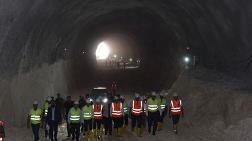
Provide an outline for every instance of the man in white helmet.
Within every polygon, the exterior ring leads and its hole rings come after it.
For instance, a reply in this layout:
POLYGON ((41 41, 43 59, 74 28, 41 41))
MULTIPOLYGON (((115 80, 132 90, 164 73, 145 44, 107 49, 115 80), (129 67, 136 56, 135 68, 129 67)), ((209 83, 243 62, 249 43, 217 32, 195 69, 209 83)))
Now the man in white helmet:
POLYGON ((72 140, 76 139, 76 141, 79 141, 80 130, 81 120, 81 109, 79 107, 79 102, 77 101, 74 102, 74 107, 71 108, 68 114, 68 123, 70 123, 72 138, 72 140))
POLYGON ((81 113, 81 122, 83 127, 84 125, 84 131, 85 139, 91 139, 92 135, 92 128, 93 112, 93 108, 91 103, 91 99, 89 97, 86 101, 86 105, 82 108, 81 113))
POLYGON ((33 106, 33 108, 31 109, 29 114, 28 115, 27 123, 28 127, 30 127, 29 125, 31 124, 32 129, 34 136, 34 141, 38 141, 39 139, 39 132, 42 116, 42 111, 39 107, 38 109, 38 102, 36 101, 34 101, 33 106))

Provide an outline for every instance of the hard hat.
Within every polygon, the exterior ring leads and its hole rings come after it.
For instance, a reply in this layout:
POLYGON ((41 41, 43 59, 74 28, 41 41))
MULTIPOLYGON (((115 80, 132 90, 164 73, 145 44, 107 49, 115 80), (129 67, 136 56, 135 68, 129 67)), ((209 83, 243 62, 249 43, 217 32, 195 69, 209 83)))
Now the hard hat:
POLYGON ((49 95, 47 98, 47 102, 48 100, 50 102, 52 99, 49 95))
POLYGON ((156 96, 156 92, 153 91, 151 94, 152 96, 156 96))
POLYGON ((173 94, 173 97, 178 97, 178 95, 175 91, 173 94))
POLYGON ((79 101, 75 101, 74 103, 75 105, 79 105, 79 101))
POLYGON ((120 96, 120 99, 125 99, 125 97, 124 96, 120 96))
POLYGON ((135 97, 138 98, 140 97, 140 94, 139 93, 135 93, 135 97))
POLYGON ((38 101, 34 101, 33 104, 34 105, 38 105, 38 101))
POLYGON ((92 98, 88 98, 86 101, 87 104, 90 104, 92 100, 90 99, 92 98))

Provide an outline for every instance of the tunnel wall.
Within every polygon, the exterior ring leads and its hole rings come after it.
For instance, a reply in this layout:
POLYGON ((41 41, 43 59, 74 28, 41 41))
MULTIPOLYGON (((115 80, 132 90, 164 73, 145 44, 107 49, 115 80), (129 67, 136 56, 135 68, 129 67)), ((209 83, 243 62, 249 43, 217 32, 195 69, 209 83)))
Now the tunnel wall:
POLYGON ((0 104, 0 114, 1 112, 0 119, 7 121, 7 126, 14 125, 25 125, 26 121, 26 118, 28 114, 30 109, 32 108, 32 104, 35 100, 39 102, 39 107, 42 107, 47 96, 54 96, 56 99, 56 94, 59 93, 64 97, 68 94, 66 80, 66 76, 65 72, 66 68, 66 62, 60 60, 51 65, 45 64, 41 65, 43 66, 33 68, 32 70, 26 73, 18 73, 13 79, 5 80, 0 82, 1 86, 0 104))
POLYGON ((252 53, 251 44, 251 32, 252 28, 251 23, 252 16, 251 11, 251 1, 245 0, 191 0, 193 1, 183 0, 172 1, 166 0, 159 0, 155 1, 151 0, 130 0, 126 1, 120 0, 95 1, 87 0, 55 0, 51 1, 47 0, 11 0, 0 0, 0 58, 1 100, 0 109, 1 113, 0 117, 15 123, 25 123, 21 118, 25 114, 32 100, 45 97, 52 86, 55 91, 66 92, 65 75, 61 68, 64 63, 58 60, 65 59, 63 51, 65 47, 70 48, 74 47, 74 43, 78 37, 79 33, 84 26, 90 22, 94 22, 95 17, 109 13, 119 9, 129 10, 132 8, 144 8, 162 17, 168 27, 173 30, 176 39, 179 44, 178 47, 190 46, 193 53, 199 56, 201 64, 209 67, 213 66, 218 69, 227 69, 243 70, 251 61, 250 57, 252 53), (37 94, 33 97, 35 90, 37 94), (53 69, 53 73, 48 71, 53 69))

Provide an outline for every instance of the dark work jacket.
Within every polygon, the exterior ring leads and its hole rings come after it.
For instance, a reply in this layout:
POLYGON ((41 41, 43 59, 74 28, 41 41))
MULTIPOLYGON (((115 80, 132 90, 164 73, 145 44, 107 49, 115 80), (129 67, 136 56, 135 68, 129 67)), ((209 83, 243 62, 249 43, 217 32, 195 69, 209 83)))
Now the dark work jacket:
MULTIPOLYGON (((61 113, 60 109, 56 106, 55 107, 54 113, 55 111, 54 116, 54 121, 57 121, 55 122, 60 123, 62 120, 61 113)), ((47 123, 49 124, 53 122, 52 119, 52 110, 51 106, 48 110, 47 119, 47 123)))

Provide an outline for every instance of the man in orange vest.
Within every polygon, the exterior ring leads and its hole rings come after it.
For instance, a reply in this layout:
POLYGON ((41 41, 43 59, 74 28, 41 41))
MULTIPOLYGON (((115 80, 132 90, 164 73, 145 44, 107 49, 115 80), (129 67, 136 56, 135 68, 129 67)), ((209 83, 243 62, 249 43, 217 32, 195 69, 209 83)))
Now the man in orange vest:
POLYGON ((96 137, 100 138, 101 136, 101 126, 103 117, 102 116, 103 107, 102 102, 102 98, 100 97, 99 96, 96 100, 96 101, 93 106, 93 114, 94 118, 93 123, 93 127, 95 134, 96 137))
POLYGON ((140 95, 136 93, 135 95, 135 99, 132 102, 130 108, 131 106, 131 111, 132 127, 132 131, 135 131, 136 123, 137 125, 137 136, 141 136, 142 132, 141 130, 142 124, 142 120, 143 106, 143 102, 140 97, 140 95))
POLYGON ((173 130, 176 134, 178 133, 177 128, 180 117, 180 116, 184 117, 184 115, 182 101, 183 100, 179 99, 178 94, 176 92, 173 94, 173 98, 170 103, 169 113, 169 117, 172 118, 173 124, 173 130))
POLYGON ((122 130, 123 124, 123 107, 122 103, 118 97, 116 96, 115 95, 114 100, 111 105, 111 116, 114 123, 114 128, 116 136, 120 136, 118 137, 122 136, 123 132, 123 128, 122 130))

